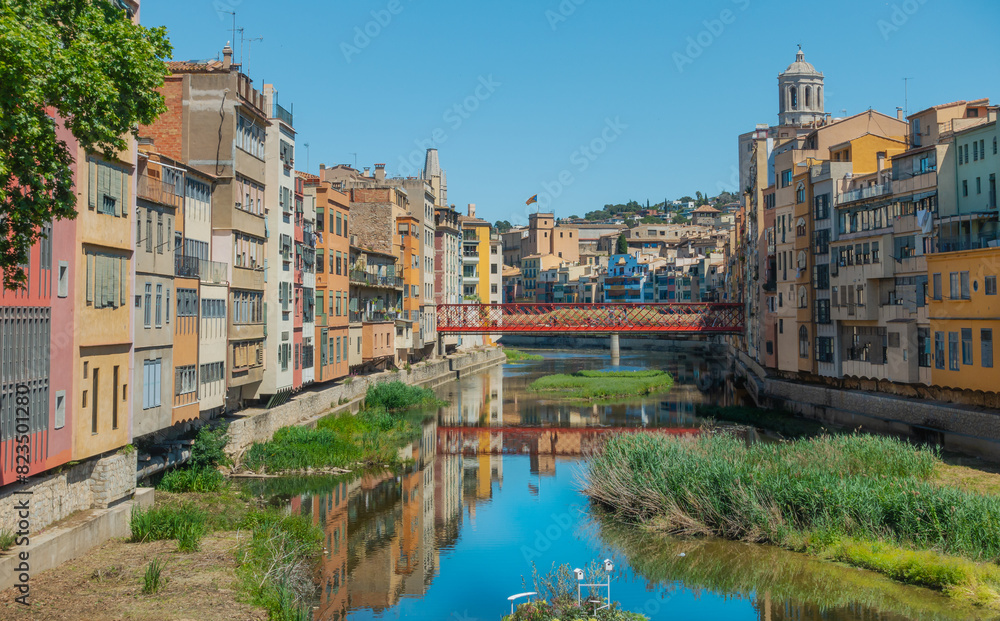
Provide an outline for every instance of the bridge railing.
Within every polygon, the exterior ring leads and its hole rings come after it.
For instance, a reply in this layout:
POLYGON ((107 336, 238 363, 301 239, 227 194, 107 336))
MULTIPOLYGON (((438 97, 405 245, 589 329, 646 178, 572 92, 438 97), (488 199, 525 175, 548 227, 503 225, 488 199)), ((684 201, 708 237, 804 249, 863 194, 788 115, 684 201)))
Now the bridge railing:
POLYGON ((738 333, 744 330, 744 309, 742 304, 729 303, 611 304, 557 304, 439 305, 437 309, 438 331, 444 333, 545 333, 563 332, 590 333, 652 333, 663 332, 686 333, 738 333))

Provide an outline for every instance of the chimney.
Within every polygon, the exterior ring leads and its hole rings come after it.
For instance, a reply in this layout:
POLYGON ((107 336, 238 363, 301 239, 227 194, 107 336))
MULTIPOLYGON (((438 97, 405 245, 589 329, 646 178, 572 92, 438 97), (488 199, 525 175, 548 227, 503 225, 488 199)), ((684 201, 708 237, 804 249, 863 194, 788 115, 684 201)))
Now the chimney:
POLYGON ((321 172, 325 170, 326 169, 325 164, 321 163, 320 162, 319 169, 321 172))
POLYGON ((474 204, 468 204, 468 217, 473 218, 477 217, 476 216, 476 205, 474 204))
POLYGON ((903 110, 900 106, 896 108, 897 112, 897 119, 901 121, 903 120, 903 110))
POLYGON ((385 169, 386 165, 383 163, 375 165, 375 178, 376 182, 380 183, 384 182, 386 176, 385 169))
POLYGON ((223 70, 230 71, 232 66, 233 50, 228 42, 223 49, 223 70))
POLYGON ((364 170, 363 175, 364 177, 369 178, 371 177, 370 170, 371 170, 370 167, 365 167, 364 170))

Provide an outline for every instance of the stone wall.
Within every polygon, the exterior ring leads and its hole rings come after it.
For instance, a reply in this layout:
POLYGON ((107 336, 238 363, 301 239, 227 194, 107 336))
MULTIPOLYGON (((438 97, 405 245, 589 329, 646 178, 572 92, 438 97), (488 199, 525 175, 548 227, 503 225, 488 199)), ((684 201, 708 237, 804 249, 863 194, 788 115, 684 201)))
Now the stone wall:
POLYGON ((105 508, 131 496, 136 489, 136 452, 129 454, 114 454, 86 462, 52 473, 30 478, 26 485, 11 484, 0 490, 0 528, 17 523, 15 504, 27 498, 29 502, 31 531, 35 532, 78 511, 105 508), (15 494, 14 491, 23 492, 30 491, 31 495, 15 494))
POLYGON ((748 391, 759 406, 784 409, 814 420, 849 428, 862 428, 868 431, 900 435, 938 444, 944 448, 1000 462, 1000 413, 996 410, 923 399, 890 395, 879 392, 851 389, 793 381, 766 376, 766 371, 740 353, 735 358, 736 375, 746 379, 748 391))
POLYGON ((409 372, 399 370, 343 380, 324 390, 300 393, 287 403, 269 410, 257 411, 230 421, 228 429, 229 439, 225 451, 237 461, 253 443, 270 441, 276 431, 287 426, 312 424, 320 417, 333 413, 357 409, 369 386, 375 383, 398 380, 408 384, 430 387, 465 376, 504 362, 506 357, 502 350, 495 348, 459 353, 448 357, 414 365, 409 372))

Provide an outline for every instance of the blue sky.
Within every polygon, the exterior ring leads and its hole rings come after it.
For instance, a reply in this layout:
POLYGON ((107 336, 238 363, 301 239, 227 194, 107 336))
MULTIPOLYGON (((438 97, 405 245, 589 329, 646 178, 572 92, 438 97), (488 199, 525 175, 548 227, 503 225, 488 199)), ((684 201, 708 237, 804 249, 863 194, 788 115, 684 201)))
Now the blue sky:
POLYGON ((796 3, 756 0, 658 1, 562 0, 368 0, 362 1, 144 0, 141 15, 143 25, 166 25, 178 60, 215 58, 232 35, 232 10, 247 39, 264 38, 241 47, 246 68, 256 84, 275 83, 283 106, 293 108, 299 137, 297 167, 356 163, 361 167, 386 162, 389 176, 417 174, 425 146, 436 145, 449 180, 449 201, 464 210, 467 203, 477 203, 480 217, 524 222, 528 211, 524 200, 538 192, 542 206, 562 216, 581 215, 609 203, 663 199, 736 188, 736 135, 777 119, 777 75, 794 60, 797 43, 826 78, 826 111, 838 116, 873 108, 891 114, 904 105, 904 78, 910 78, 908 109, 912 112, 943 102, 982 97, 997 100, 1000 6, 996 0, 913 0, 886 2, 866 0, 796 3))

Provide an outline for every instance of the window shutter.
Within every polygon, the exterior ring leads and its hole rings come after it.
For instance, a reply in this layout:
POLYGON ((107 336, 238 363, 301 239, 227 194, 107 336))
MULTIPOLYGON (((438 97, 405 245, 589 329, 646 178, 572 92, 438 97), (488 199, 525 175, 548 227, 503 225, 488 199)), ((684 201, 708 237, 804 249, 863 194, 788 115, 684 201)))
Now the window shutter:
POLYGON ((256 360, 257 365, 263 365, 263 347, 258 343, 256 353, 257 353, 256 360))
POLYGON ((95 209, 97 202, 97 168, 95 160, 92 158, 88 158, 88 183, 89 205, 91 209, 95 209))
POLYGON ((129 280, 126 273, 127 267, 127 260, 124 258, 119 258, 120 269, 119 272, 120 276, 118 284, 120 292, 120 305, 124 307, 126 303, 127 289, 126 284, 129 280))
POLYGON ((130 199, 130 188, 132 177, 123 171, 120 174, 121 187, 120 200, 122 217, 127 217, 129 212, 130 204, 129 197, 130 199))
POLYGON ((86 302, 90 303, 93 302, 93 256, 89 253, 85 253, 86 271, 86 302))

